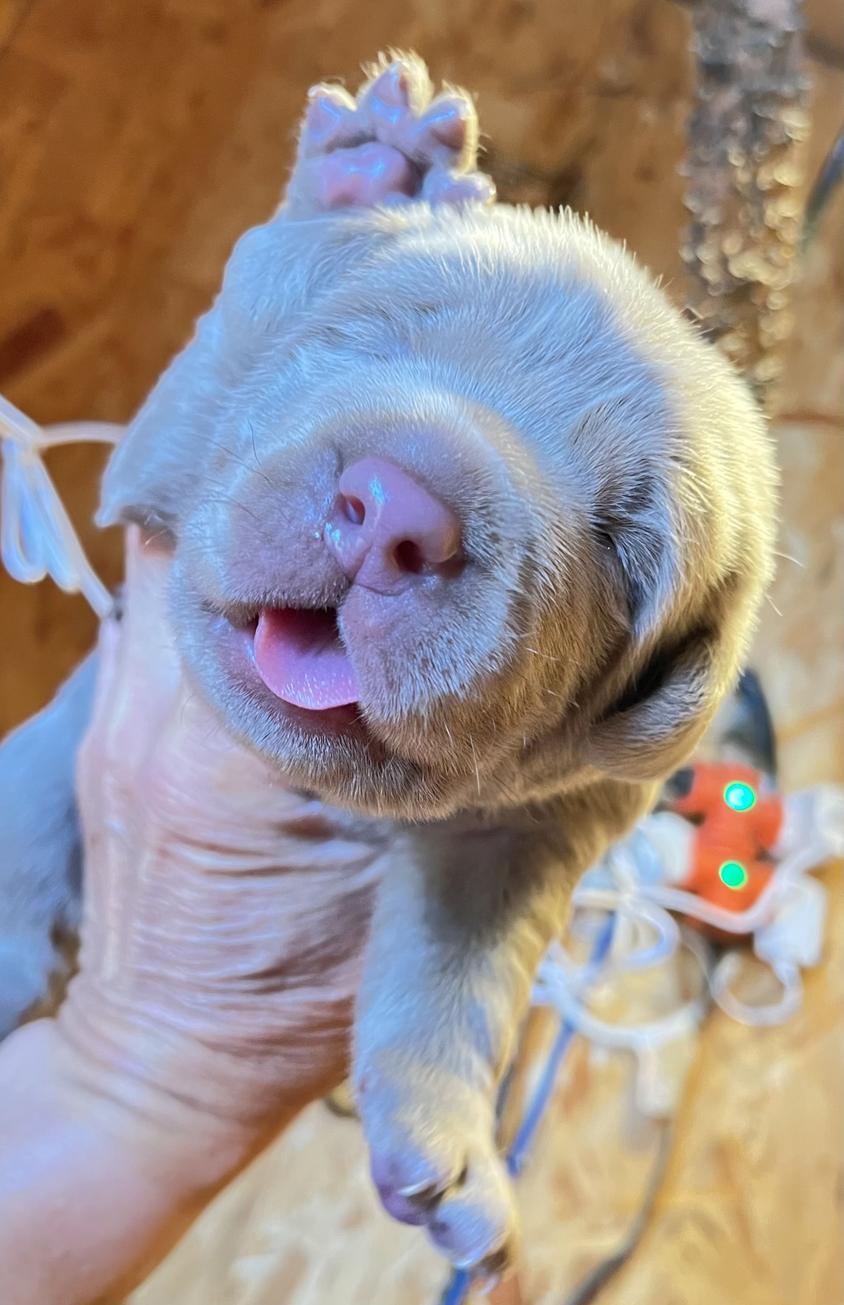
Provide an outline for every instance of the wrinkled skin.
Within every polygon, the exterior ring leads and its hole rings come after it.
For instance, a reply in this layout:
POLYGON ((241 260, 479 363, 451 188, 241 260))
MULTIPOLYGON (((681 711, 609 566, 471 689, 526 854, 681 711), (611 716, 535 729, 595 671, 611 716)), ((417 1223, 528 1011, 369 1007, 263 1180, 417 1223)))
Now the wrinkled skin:
POLYGON ((209 1113, 259 1122, 329 1089, 346 1073, 347 1034, 384 842, 354 819, 280 786, 274 766, 237 743, 187 681, 170 633, 165 600, 171 557, 129 531, 124 615, 103 628, 98 653, 100 664, 93 715, 78 760, 78 794, 85 839, 86 884, 80 970, 58 1015, 64 1034, 75 1044, 95 1048, 115 1042, 115 1058, 131 1056, 138 1078, 191 1097, 209 1113))
MULTIPOLYGON (((539 958, 564 917, 576 878, 649 804, 655 782, 682 761, 703 731, 740 667, 771 566, 774 475, 762 420, 727 364, 698 339, 626 253, 576 218, 494 206, 490 183, 475 170, 477 128, 470 100, 456 91, 432 101, 425 68, 406 56, 376 69, 356 101, 336 87, 313 93, 285 205, 235 247, 218 300, 134 420, 107 471, 100 521, 141 523, 172 549, 167 602, 174 640, 199 697, 259 762, 263 796, 297 812, 318 801, 330 847, 336 821, 378 848, 379 882, 355 1029, 355 1081, 378 1191, 395 1217, 424 1225, 449 1259, 483 1274, 507 1269, 518 1235, 509 1185, 493 1144, 493 1098, 539 958), (316 620, 329 621, 355 702, 313 711, 279 693, 263 659, 276 657, 283 622, 316 620), (433 536, 413 532, 394 549, 397 510, 382 517, 363 564, 342 539, 368 519, 342 487, 373 459, 411 481, 409 520, 459 524, 459 548, 425 554, 433 536)), ((49 879, 19 833, 14 883, 49 879)), ((57 725, 45 750, 66 755, 74 741, 57 725)), ((72 891, 53 889, 53 917, 70 908, 72 891)), ((321 853, 297 845, 300 870, 321 853)), ((16 799, 8 817, 27 826, 16 799)), ((195 981, 185 960, 187 1005, 195 981)))

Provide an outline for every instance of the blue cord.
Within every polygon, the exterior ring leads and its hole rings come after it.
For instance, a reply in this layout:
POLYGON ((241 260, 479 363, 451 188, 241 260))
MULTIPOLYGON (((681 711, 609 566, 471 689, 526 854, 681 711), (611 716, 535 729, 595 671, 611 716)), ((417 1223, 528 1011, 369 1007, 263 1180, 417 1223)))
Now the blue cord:
POLYGON ((440 1305, 461 1305, 465 1300, 471 1285, 471 1276, 464 1270, 455 1270, 449 1283, 440 1300, 440 1305))
MULTIPOLYGON (((576 1031, 575 1025, 564 1019, 550 1051, 537 1088, 523 1118, 505 1161, 508 1173, 516 1178, 523 1170, 531 1144, 550 1100, 559 1073, 576 1031)), ((615 916, 610 914, 596 938, 583 979, 583 988, 588 987, 593 982, 609 951, 615 929, 615 916)), ((471 1286, 471 1275, 463 1270, 455 1270, 438 1305, 463 1305, 471 1286)))

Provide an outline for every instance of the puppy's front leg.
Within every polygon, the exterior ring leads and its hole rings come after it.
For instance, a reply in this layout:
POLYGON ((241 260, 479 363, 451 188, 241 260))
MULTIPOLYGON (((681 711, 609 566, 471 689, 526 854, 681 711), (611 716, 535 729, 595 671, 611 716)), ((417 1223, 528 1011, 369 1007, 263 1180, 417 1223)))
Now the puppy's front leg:
POLYGON ((387 1210, 402 1221, 427 1225, 435 1243, 454 1263, 482 1272, 500 1271, 513 1259, 517 1226, 508 1179, 494 1144, 495 1087, 511 1055, 520 1016, 527 1005, 533 974, 552 935, 561 928, 576 879, 624 822, 617 818, 630 806, 631 793, 608 803, 603 785, 589 794, 558 802, 549 810, 520 813, 503 825, 471 819, 402 831, 383 879, 374 922, 358 1021, 355 1075, 357 1095, 371 1153, 373 1177, 387 1210))
POLYGON ((76 928, 81 886, 81 849, 76 807, 74 777, 77 751, 91 715, 96 678, 96 657, 92 654, 78 667, 48 706, 0 742, 0 1040, 11 1031, 30 1007, 47 997, 50 975, 65 968, 56 945, 56 933, 76 928))

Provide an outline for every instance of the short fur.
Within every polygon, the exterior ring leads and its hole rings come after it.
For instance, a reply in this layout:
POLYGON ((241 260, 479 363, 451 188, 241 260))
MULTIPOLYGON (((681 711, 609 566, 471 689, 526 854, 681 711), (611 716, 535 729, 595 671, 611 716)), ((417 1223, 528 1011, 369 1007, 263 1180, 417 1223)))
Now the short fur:
MULTIPOLYGON (((740 669, 771 568, 775 481, 764 423, 744 386, 719 354, 703 342, 625 250, 575 215, 496 206, 453 209, 418 204, 297 219, 284 210, 237 242, 219 298, 133 422, 106 473, 100 523, 137 521, 173 535, 172 616, 189 671, 240 739, 277 761, 288 782, 388 825, 395 855, 378 903, 358 1024, 356 1074, 376 1177, 389 1209, 409 1218, 404 1189, 421 1183, 440 1193, 467 1163, 463 1201, 486 1229, 482 1234, 446 1193, 435 1238, 452 1259, 477 1263, 512 1238, 512 1213, 491 1140, 491 1097, 543 947, 561 925, 576 877, 647 808, 656 782, 687 756, 740 669), (463 521, 467 566, 447 587, 418 588, 391 600, 350 585, 325 548, 320 532, 343 465, 370 453, 396 460, 449 504, 463 521), (241 629, 265 606, 338 607, 340 629, 360 676, 362 724, 347 729, 314 726, 248 677, 236 658, 241 629)), ((3 878, 27 870, 28 850, 20 847, 3 878)))

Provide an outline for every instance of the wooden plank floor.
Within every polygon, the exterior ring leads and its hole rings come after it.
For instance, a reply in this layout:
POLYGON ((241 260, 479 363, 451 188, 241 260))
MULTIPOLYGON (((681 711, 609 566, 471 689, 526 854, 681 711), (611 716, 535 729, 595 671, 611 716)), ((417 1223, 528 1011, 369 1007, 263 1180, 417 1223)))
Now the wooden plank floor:
MULTIPOLYGON (((605 0, 601 5, 540 0, 0 0, 0 390, 39 419, 127 419, 212 293, 227 251, 240 231, 269 213, 278 196, 305 87, 328 74, 354 78, 358 63, 389 44, 418 47, 437 74, 477 91, 494 169, 504 198, 584 207, 681 292, 677 252, 682 213, 679 176, 690 77, 684 10, 663 0, 605 0)), ((836 902, 823 964, 808 980, 804 1010, 783 1030, 749 1032, 716 1015, 707 1025, 683 1105, 671 1164, 649 1232, 629 1267, 599 1298, 607 1305, 842 1305, 842 1039, 844 1015, 841 871, 828 874, 836 902)), ((435 1301, 443 1270, 414 1232, 389 1223, 374 1206, 357 1128, 316 1107, 218 1202, 137 1297, 137 1305, 409 1305, 435 1301)), ((844 501, 841 197, 807 260, 777 437, 784 469, 782 550, 801 564, 784 561, 755 654, 775 706, 787 785, 844 777, 844 501)), ((525 1302, 559 1305, 566 1286, 612 1245, 636 1205, 647 1159, 646 1138, 631 1138, 625 1111, 628 1068, 578 1049, 571 1057, 536 1157, 520 1187, 526 1234, 525 1302)), ((4 652, 0 660, 0 729, 40 706, 92 639, 93 624, 83 606, 45 587, 23 590, 0 576, 4 652)), ((816 167, 838 128, 844 102, 841 37, 824 0, 809 5, 815 85, 811 164, 816 167)), ((77 448, 55 458, 57 476, 101 571, 112 580, 119 574, 119 540, 90 528, 100 455, 77 448)))

